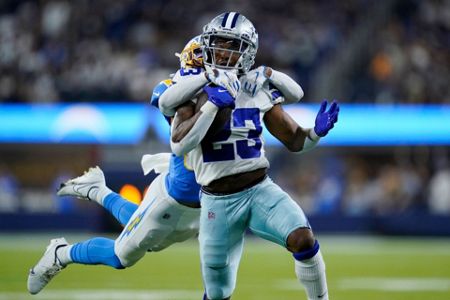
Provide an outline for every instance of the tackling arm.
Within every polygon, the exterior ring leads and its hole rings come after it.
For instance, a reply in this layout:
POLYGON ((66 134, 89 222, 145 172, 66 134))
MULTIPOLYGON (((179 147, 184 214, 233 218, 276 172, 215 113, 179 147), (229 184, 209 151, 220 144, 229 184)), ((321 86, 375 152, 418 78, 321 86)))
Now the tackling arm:
POLYGON ((269 80, 283 95, 285 99, 286 104, 299 102, 303 97, 304 93, 300 85, 296 82, 289 76, 281 72, 274 70, 270 68, 266 68, 272 71, 267 71, 268 76, 269 80))
MULTIPOLYGON (((268 82, 270 87, 271 85, 280 91, 283 97, 283 101, 287 104, 299 102, 304 95, 303 91, 299 84, 295 82, 292 78, 285 74, 281 72, 272 69, 271 67, 261 66, 249 72, 243 77, 242 82, 243 89, 248 93, 253 96, 268 82)), ((283 102, 281 101, 276 101, 272 103, 275 104, 283 102)))
POLYGON ((170 117, 174 115, 176 111, 176 108, 187 101, 191 100, 199 91, 203 87, 210 82, 218 86, 222 86, 224 88, 235 98, 240 90, 240 83, 236 75, 231 72, 223 71, 216 69, 207 68, 207 70, 197 75, 184 76, 183 79, 172 85, 160 96, 159 103, 159 108, 163 114, 170 117))
POLYGON ((171 86, 160 96, 159 101, 159 108, 164 115, 169 116, 174 116, 177 108, 182 104, 194 98, 195 94, 205 85, 208 83, 208 79, 206 77, 204 72, 199 73, 201 74, 188 76, 179 81, 171 86))

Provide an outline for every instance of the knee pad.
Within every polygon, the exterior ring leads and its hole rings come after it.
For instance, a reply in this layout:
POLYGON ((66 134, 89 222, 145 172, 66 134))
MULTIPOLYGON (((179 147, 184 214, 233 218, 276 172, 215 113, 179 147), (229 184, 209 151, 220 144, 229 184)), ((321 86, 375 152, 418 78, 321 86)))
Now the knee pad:
POLYGON ((224 288, 211 288, 206 292, 208 299, 213 300, 221 300, 228 297, 230 296, 224 293, 226 292, 224 288))
POLYGON ((123 267, 126 268, 133 266, 139 259, 131 256, 125 255, 122 253, 118 253, 115 255, 119 258, 118 259, 123 267))
POLYGON ((131 247, 122 245, 121 247, 117 247, 117 243, 115 249, 114 247, 115 254, 118 258, 123 267, 131 267, 145 255, 146 251, 135 247, 131 247))
POLYGON ((208 299, 213 300, 219 299, 220 300, 230 296, 235 288, 235 282, 233 278, 232 274, 230 274, 230 268, 226 266, 224 267, 214 267, 204 264, 202 269, 204 282, 205 282, 205 288, 208 299))

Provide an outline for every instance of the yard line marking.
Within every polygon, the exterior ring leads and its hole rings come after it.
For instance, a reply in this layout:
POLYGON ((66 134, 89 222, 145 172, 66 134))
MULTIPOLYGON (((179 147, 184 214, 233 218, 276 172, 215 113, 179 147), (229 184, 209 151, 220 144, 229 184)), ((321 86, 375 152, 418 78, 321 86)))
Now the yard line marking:
POLYGON ((339 289, 362 290, 398 291, 450 291, 450 278, 425 278, 417 277, 419 278, 397 277, 390 278, 384 277, 357 277, 353 278, 346 278, 339 281, 338 285, 339 289))
MULTIPOLYGON (((125 299, 144 300, 192 300, 201 299, 203 292, 190 290, 136 290, 98 289, 100 290, 92 289, 93 290, 84 289, 82 290, 60 290, 44 291, 37 295, 33 295, 33 299, 57 300, 61 299, 74 300, 83 300, 87 299, 94 300, 121 300, 125 299)), ((21 292, 0 292, 0 300, 22 300, 30 299, 30 294, 21 292)))
MULTIPOLYGON (((340 290, 360 290, 383 291, 393 292, 424 291, 446 292, 450 290, 450 278, 446 277, 369 277, 347 277, 339 280, 334 284, 330 284, 331 286, 340 290)), ((302 286, 294 279, 286 279, 277 281, 276 288, 283 290, 303 290, 302 286)))

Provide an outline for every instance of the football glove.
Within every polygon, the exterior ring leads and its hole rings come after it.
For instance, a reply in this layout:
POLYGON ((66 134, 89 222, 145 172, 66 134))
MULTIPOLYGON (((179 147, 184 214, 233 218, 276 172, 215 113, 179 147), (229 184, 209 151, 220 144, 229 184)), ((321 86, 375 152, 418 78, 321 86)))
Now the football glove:
POLYGON ((244 91, 252 96, 252 97, 256 95, 256 94, 262 87, 269 78, 267 77, 266 72, 267 67, 265 66, 261 66, 251 71, 246 74, 246 76, 241 80, 243 80, 242 85, 244 91))
POLYGON ((321 104, 320 109, 316 117, 314 131, 319 137, 323 137, 327 135, 330 130, 334 127, 334 125, 338 120, 339 108, 338 103, 334 99, 327 112, 326 109, 328 104, 328 100, 324 100, 321 104))
POLYGON ((203 89, 207 94, 208 96, 208 101, 209 101, 216 105, 219 109, 221 108, 230 107, 234 110, 235 104, 235 100, 232 96, 228 91, 228 90, 221 86, 210 85, 206 85, 203 89))
POLYGON ((234 99, 238 94, 242 85, 236 75, 232 72, 218 69, 214 69, 206 65, 205 66, 205 73, 208 80, 214 84, 222 87, 226 89, 234 99))

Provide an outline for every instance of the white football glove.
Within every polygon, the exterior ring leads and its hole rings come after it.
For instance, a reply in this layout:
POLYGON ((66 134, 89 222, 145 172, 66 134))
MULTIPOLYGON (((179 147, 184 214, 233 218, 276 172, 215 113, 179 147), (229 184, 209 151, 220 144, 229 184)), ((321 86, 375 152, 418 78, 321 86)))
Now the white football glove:
POLYGON ((210 82, 216 85, 221 86, 226 89, 230 94, 235 99, 239 92, 241 87, 241 83, 237 77, 233 72, 217 69, 213 69, 209 66, 205 66, 205 70, 206 76, 210 82))
POLYGON ((257 68, 248 72, 244 78, 242 79, 242 83, 243 89, 246 93, 250 94, 253 98, 256 94, 262 87, 269 78, 266 75, 266 66, 261 66, 257 68))

